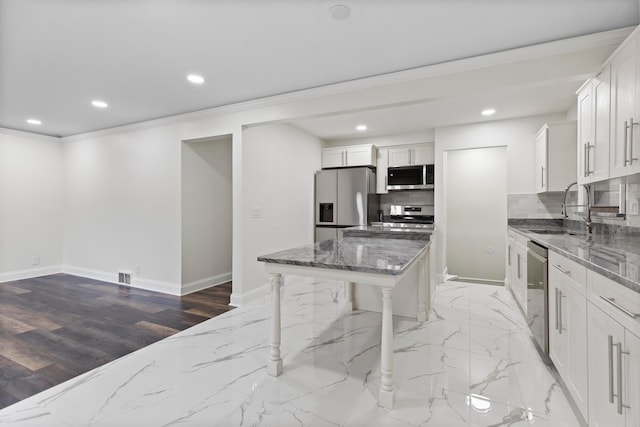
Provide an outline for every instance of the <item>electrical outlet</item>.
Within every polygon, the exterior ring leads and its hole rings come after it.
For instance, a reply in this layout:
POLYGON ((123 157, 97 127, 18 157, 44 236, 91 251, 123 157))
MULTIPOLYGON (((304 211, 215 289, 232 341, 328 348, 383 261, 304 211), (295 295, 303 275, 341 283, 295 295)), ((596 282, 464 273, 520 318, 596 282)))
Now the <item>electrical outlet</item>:
POLYGON ((138 264, 136 264, 134 268, 134 271, 136 275, 140 275, 141 271, 141 266, 138 264))
POLYGON ((251 217, 254 218, 261 218, 261 207, 252 207, 251 210, 251 217))
POLYGON ((40 261, 40 260, 39 256, 32 256, 31 259, 31 265, 34 266, 39 265, 40 261))
POLYGON ((629 205, 629 210, 628 214, 631 215, 639 215, 639 203, 638 199, 631 199, 629 205))

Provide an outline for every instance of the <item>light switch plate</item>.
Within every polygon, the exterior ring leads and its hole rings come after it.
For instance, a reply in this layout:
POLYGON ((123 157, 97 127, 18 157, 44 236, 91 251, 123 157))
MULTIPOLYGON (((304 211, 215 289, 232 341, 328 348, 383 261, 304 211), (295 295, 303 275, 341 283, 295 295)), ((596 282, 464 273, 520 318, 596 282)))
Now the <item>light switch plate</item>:
POLYGON ((629 209, 628 214, 631 215, 639 215, 639 203, 638 199, 631 199, 629 205, 629 209))

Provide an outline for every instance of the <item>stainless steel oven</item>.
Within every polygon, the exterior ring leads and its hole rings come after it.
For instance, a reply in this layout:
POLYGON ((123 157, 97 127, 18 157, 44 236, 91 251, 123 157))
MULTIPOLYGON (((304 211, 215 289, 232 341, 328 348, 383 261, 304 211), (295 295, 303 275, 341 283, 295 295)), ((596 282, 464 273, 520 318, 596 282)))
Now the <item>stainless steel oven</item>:
POLYGON ((527 255, 527 321, 538 348, 545 358, 548 358, 549 350, 549 326, 548 303, 548 249, 530 240, 527 244, 528 248, 527 255))

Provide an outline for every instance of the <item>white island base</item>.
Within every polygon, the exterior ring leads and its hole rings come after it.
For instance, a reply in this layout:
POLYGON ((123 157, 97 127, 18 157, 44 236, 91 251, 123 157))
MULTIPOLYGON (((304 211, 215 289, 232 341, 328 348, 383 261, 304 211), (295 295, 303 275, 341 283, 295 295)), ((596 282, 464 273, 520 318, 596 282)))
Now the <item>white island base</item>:
POLYGON ((354 308, 353 293, 353 283, 366 284, 380 289, 382 310, 381 351, 381 384, 378 399, 379 404, 383 407, 391 409, 394 405, 393 358, 393 294, 395 286, 410 272, 416 269, 418 278, 417 289, 417 320, 422 321, 426 320, 429 308, 428 284, 429 276, 429 247, 428 242, 404 267, 398 274, 386 274, 337 269, 290 264, 284 264, 266 261, 265 267, 270 276, 272 305, 270 354, 267 368, 269 375, 278 376, 282 373, 283 367, 280 349, 281 342, 280 305, 280 291, 283 275, 306 276, 325 279, 345 281, 345 310, 350 311, 354 308))

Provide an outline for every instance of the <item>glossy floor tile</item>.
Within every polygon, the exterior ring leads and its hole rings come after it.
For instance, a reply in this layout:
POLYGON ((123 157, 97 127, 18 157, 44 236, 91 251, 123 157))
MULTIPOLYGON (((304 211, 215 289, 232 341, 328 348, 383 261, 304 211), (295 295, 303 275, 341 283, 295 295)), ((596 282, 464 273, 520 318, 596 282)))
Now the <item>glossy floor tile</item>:
POLYGON ((25 426, 225 426, 230 425, 307 426, 580 426, 553 371, 541 361, 529 336, 527 326, 511 295, 502 287, 452 282, 439 285, 429 321, 420 323, 402 317, 394 317, 394 381, 396 385, 396 405, 391 411, 376 404, 380 380, 381 314, 361 311, 345 312, 342 307, 342 284, 335 282, 315 282, 306 278, 288 277, 283 291, 282 328, 283 374, 276 378, 267 375, 265 367, 269 352, 270 310, 268 297, 216 317, 0 411, 0 425, 25 426))

